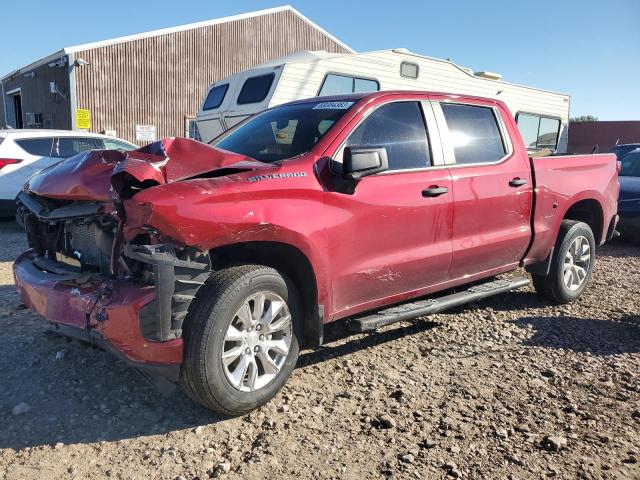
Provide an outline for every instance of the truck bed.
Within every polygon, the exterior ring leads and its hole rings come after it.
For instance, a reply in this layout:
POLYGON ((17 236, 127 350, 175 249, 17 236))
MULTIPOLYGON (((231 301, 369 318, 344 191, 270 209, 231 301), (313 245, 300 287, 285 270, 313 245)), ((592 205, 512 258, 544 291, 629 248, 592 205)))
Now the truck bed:
POLYGON ((617 176, 618 162, 614 154, 595 154, 591 155, 567 155, 539 157, 530 157, 534 178, 535 190, 534 211, 532 219, 533 225, 533 241, 524 263, 532 263, 546 257, 553 246, 560 224, 570 207, 584 217, 592 217, 599 227, 594 233, 597 243, 601 244, 612 234, 616 216, 619 185, 617 176))

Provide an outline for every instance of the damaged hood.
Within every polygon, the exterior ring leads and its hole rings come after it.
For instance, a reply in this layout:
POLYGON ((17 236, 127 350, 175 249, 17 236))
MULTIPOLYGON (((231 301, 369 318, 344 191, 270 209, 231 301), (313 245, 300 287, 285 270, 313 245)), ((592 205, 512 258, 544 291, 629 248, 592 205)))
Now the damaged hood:
POLYGON ((242 171, 274 168, 273 165, 255 160, 249 157, 229 152, 187 138, 166 138, 140 149, 127 152, 116 150, 97 150, 89 151, 62 161, 32 176, 25 186, 25 191, 49 198, 82 201, 111 201, 116 197, 129 198, 142 189, 199 177, 222 176, 242 171))

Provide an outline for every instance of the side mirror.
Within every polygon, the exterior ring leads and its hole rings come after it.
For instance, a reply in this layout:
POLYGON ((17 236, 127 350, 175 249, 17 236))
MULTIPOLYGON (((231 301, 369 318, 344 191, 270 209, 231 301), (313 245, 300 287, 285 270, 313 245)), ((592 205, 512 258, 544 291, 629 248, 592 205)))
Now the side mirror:
POLYGON ((386 148, 382 147, 345 147, 343 155, 343 162, 342 169, 343 177, 355 180, 365 176, 370 175, 384 171, 388 169, 388 162, 386 148))

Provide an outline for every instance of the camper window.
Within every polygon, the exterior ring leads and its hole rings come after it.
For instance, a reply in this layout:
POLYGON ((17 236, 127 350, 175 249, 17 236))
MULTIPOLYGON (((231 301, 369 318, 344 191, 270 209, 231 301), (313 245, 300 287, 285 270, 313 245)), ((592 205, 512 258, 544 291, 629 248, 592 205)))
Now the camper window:
POLYGON ((352 93, 353 91, 353 77, 333 74, 327 74, 319 93, 319 96, 352 93))
POLYGON ((526 146, 527 150, 539 150, 545 148, 555 150, 557 146, 561 122, 559 118, 545 117, 539 115, 524 113, 518 113, 516 116, 516 121, 526 146))
POLYGON ((419 74, 419 67, 417 64, 409 62, 402 62, 400 68, 400 76, 408 78, 417 79, 419 74))
POLYGON ((377 91, 379 90, 379 86, 377 81, 373 80, 359 78, 355 78, 354 81, 354 90, 353 88, 354 93, 368 92, 377 91))
POLYGON ((245 104, 258 103, 262 101, 267 97, 275 76, 274 72, 269 74, 252 77, 247 79, 244 83, 237 100, 237 104, 245 104))
POLYGON ((205 101, 203 105, 203 110, 209 110, 217 108, 221 105, 223 101, 229 86, 228 84, 224 84, 213 87, 209 92, 205 101))
POLYGON ((360 92, 370 92, 379 90, 379 84, 377 80, 356 77, 345 75, 330 73, 326 75, 322 85, 318 94, 318 96, 336 95, 360 92))

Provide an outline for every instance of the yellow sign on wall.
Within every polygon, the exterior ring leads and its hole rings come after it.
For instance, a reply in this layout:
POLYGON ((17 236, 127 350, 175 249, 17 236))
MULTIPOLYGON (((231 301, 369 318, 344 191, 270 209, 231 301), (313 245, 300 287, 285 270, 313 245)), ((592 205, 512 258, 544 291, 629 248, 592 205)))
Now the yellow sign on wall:
POLYGON ((83 130, 89 130, 91 127, 91 117, 90 110, 86 109, 76 109, 76 128, 83 130))

